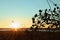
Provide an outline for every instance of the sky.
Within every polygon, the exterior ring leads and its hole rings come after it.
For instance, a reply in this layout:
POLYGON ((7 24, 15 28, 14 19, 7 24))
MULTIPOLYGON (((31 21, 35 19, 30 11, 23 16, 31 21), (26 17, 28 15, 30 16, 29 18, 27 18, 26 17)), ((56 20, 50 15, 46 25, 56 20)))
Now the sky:
MULTIPOLYGON (((18 22, 23 26, 27 27, 31 26, 32 22, 31 23, 31 18, 32 18, 34 14, 39 13, 39 9, 43 9, 43 10, 47 8, 48 10, 49 8, 47 1, 48 0, 0 0, 0 28, 9 28, 9 24, 10 25, 12 20, 16 21, 14 22, 18 22)), ((57 0, 55 0, 51 0, 58 4, 60 3, 60 0, 55 1, 57 0)), ((51 2, 50 4, 52 8, 54 7, 51 2)))

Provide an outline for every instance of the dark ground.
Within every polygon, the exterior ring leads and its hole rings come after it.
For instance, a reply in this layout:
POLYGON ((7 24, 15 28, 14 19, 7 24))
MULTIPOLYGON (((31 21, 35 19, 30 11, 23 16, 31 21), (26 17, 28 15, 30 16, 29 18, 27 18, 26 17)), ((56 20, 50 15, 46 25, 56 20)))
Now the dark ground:
POLYGON ((30 32, 24 31, 0 31, 0 40, 59 40, 60 38, 60 32, 40 32, 36 31, 38 32, 34 31, 28 31, 30 32))

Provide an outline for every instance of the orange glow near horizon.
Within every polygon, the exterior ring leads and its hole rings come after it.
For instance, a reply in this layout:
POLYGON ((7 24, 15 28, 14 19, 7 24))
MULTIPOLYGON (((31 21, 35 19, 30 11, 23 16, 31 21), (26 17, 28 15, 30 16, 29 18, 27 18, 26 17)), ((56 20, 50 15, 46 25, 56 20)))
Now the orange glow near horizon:
POLYGON ((32 24, 31 19, 25 18, 20 18, 14 17, 16 18, 7 18, 4 20, 5 19, 1 19, 0 24, 0 28, 30 28, 30 27, 32 24), (14 20, 14 22, 11 21, 14 20))

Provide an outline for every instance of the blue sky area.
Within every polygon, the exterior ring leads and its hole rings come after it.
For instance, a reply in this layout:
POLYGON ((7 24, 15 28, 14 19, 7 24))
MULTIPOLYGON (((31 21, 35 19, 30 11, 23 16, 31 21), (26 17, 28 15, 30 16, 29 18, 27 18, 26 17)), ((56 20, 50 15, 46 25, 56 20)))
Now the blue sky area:
MULTIPOLYGON (((13 16, 18 17, 22 17, 31 18, 36 12, 37 14, 39 9, 43 9, 43 10, 47 8, 48 10, 49 8, 49 7, 47 3, 47 0, 0 0, 0 18, 4 18, 15 17, 13 16)), ((60 3, 60 0, 51 0, 58 4, 60 3)), ((51 5, 53 8, 52 4, 51 2, 51 5)))

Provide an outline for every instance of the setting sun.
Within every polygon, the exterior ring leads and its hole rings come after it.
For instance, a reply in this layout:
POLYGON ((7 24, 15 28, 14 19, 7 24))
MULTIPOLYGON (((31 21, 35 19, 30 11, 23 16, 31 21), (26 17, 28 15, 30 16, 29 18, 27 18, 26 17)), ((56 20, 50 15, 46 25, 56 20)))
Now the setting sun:
POLYGON ((14 23, 11 23, 11 28, 19 28, 21 26, 20 23, 16 22, 12 22, 14 23))

